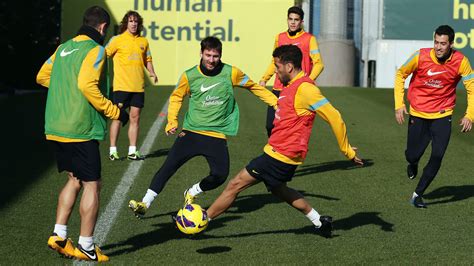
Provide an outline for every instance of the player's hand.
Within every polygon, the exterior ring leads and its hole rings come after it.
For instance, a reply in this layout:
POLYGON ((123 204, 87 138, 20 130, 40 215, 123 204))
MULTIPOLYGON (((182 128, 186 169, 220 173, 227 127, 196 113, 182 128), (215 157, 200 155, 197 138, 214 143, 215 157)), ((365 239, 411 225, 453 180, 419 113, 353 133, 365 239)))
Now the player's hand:
POLYGON ((128 123, 129 119, 129 115, 127 111, 123 108, 120 108, 120 112, 119 116, 117 120, 118 120, 122 123, 122 127, 126 125, 128 123))
POLYGON ((472 121, 469 119, 465 117, 460 120, 460 126, 462 126, 461 131, 462 132, 469 132, 472 128, 472 121))
POLYGON ((352 160, 355 164, 362 166, 364 165, 364 163, 362 159, 357 157, 356 155, 352 160))
MULTIPOLYGON (((358 157, 357 158, 357 154, 352 160, 355 164, 362 166, 364 165, 364 164, 363 160, 358 157)), ((357 147, 356 147, 351 147, 356 153, 358 149, 357 147)))
POLYGON ((266 82, 265 81, 261 81, 260 80, 259 85, 265 87, 266 86, 266 82))
POLYGON ((174 127, 170 129, 171 130, 166 131, 166 134, 167 136, 172 135, 176 133, 177 129, 178 128, 174 127))
POLYGON ((157 84, 158 82, 158 76, 157 78, 156 74, 150 74, 150 78, 153 80, 154 84, 157 84))
POLYGON ((408 113, 405 106, 403 106, 403 107, 396 110, 395 111, 395 117, 398 124, 403 124, 405 119, 404 118, 405 115, 408 115, 408 113))

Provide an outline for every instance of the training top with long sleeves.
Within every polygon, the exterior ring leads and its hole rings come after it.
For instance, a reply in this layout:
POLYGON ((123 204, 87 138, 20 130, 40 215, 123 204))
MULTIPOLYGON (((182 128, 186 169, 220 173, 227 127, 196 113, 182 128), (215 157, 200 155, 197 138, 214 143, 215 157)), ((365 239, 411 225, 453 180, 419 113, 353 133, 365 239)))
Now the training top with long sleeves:
MULTIPOLYGON (((318 87, 313 84, 307 82, 303 82, 298 86, 294 101, 294 109, 297 115, 302 117, 312 115, 315 113, 330 125, 337 140, 340 151, 349 159, 353 159, 356 154, 349 143, 347 133, 346 126, 339 111, 331 105, 327 98, 324 97, 318 87)), ((303 163, 304 157, 300 156, 294 157, 290 157, 278 152, 268 143, 264 148, 264 152, 270 156, 278 160, 288 164, 298 165, 303 163)), ((290 86, 293 82, 305 76, 304 72, 301 72, 291 80, 287 86, 290 86)), ((282 108, 283 106, 278 105, 278 108, 282 108)))
POLYGON ((455 103, 456 91, 456 85, 461 79, 467 92, 467 109, 465 113, 465 117, 473 121, 474 117, 474 75, 468 59, 458 51, 454 50, 448 59, 443 63, 438 60, 436 56, 433 48, 424 48, 417 51, 397 70, 395 79, 394 92, 395 110, 399 109, 404 107, 404 84, 407 77, 413 73, 408 90, 408 99, 410 103, 410 114, 417 117, 428 119, 436 119, 452 115, 455 103))
MULTIPOLYGON (((181 108, 184 97, 188 96, 192 97, 190 88, 191 88, 187 74, 184 72, 181 76, 176 86, 169 99, 168 116, 168 122, 165 130, 167 133, 170 129, 178 127, 178 113, 181 108)), ((232 65, 231 76, 231 82, 234 87, 238 87, 249 90, 252 93, 258 97, 264 102, 270 106, 276 106, 277 102, 276 96, 265 88, 257 84, 238 68, 232 65)), ((225 139, 226 138, 225 134, 213 131, 205 130, 189 130, 196 133, 208 136, 225 139)), ((200 66, 195 66, 201 75, 206 76, 201 70, 200 66)), ((182 128, 188 130, 190 129, 184 128, 182 128)))
MULTIPOLYGON (((78 35, 71 40, 59 46, 53 54, 42 66, 36 78, 37 83, 50 89, 48 93, 48 101, 46 109, 47 123, 51 115, 58 119, 62 119, 58 125, 51 124, 56 129, 49 129, 49 131, 58 133, 50 133, 46 132, 46 139, 62 142, 80 142, 102 138, 105 133, 105 122, 101 120, 96 112, 103 114, 107 117, 113 119, 118 119, 120 112, 119 108, 115 105, 103 95, 99 88, 99 81, 105 61, 105 54, 104 47, 98 44, 91 46, 92 39, 85 35, 78 35), (55 62, 60 55, 62 64, 63 65, 55 67, 55 62), (77 115, 78 111, 83 112, 85 116, 81 117, 82 113, 77 115), (83 60, 81 61, 73 62, 75 58, 83 60), (95 119, 95 122, 88 120, 95 119), (92 134, 90 130, 95 130, 92 134), (79 90, 79 92, 73 90, 79 90)), ((46 129, 48 132, 48 127, 46 124, 46 129)))
POLYGON ((113 86, 113 91, 136 92, 144 92, 145 78, 144 68, 148 62, 152 62, 152 57, 148 42, 146 38, 138 35, 134 35, 127 31, 123 32, 123 33, 111 38, 105 48, 108 57, 113 57, 113 69, 114 73, 113 86))
MULTIPOLYGON (((315 36, 302 30, 291 36, 288 31, 280 33, 276 35, 273 50, 280 46, 287 44, 297 45, 301 50, 303 54, 302 65, 302 69, 313 81, 317 78, 323 70, 324 66, 321 56, 317 40, 315 36)), ((263 76, 262 75, 261 81, 267 82, 275 73, 276 70, 273 57, 272 60, 263 76)), ((276 75, 273 89, 277 90, 281 90, 283 86, 276 75)))

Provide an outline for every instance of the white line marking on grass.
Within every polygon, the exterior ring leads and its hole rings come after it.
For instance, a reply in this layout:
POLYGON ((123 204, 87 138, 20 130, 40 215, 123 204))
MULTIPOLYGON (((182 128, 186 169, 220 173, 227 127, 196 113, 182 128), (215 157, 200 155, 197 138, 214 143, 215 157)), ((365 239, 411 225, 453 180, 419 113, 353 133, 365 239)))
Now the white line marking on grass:
MULTIPOLYGON (((122 206, 128 192, 144 162, 144 159, 139 161, 130 162, 129 166, 123 175, 120 182, 116 188, 112 197, 106 207, 104 212, 100 216, 96 224, 94 235, 94 240, 97 245, 100 246, 104 243, 109 232, 115 221, 115 219, 121 209, 122 206)), ((149 154, 153 143, 156 138, 165 119, 164 113, 167 111, 169 101, 163 107, 158 118, 155 121, 149 130, 145 139, 141 147, 142 154, 149 154)), ((79 265, 87 262, 75 261, 73 265, 79 265)))
MULTIPOLYGON (((119 212, 128 192, 144 162, 144 159, 139 161, 131 162, 128 168, 122 177, 121 181, 117 187, 105 210, 100 216, 96 225, 94 236, 95 241, 99 246, 103 244, 113 224, 118 213, 119 212)), ((159 116, 152 126, 149 130, 141 148, 143 154, 149 154, 153 143, 156 138, 165 119, 165 116, 159 116)), ((160 114, 165 113, 168 107, 168 101, 163 107, 160 114)))

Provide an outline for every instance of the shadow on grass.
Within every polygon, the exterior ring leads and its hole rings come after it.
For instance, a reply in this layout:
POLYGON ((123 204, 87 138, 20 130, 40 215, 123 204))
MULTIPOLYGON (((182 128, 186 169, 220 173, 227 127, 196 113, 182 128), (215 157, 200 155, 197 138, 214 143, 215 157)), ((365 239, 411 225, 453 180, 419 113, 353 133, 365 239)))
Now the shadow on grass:
POLYGON ((149 158, 153 158, 158 157, 167 156, 169 152, 169 149, 167 148, 163 149, 160 149, 153 152, 151 152, 143 157, 145 157, 145 159, 149 158))
POLYGON ((208 247, 196 250, 197 253, 206 254, 215 254, 219 253, 228 252, 232 250, 232 248, 225 246, 210 246, 212 247, 208 247))
MULTIPOLYGON (((264 194, 258 194, 242 196, 239 196, 231 206, 225 213, 236 214, 245 213, 249 213, 260 209, 269 204, 278 204, 284 202, 269 192, 264 194)), ((298 191, 306 198, 312 197, 313 198, 318 198, 330 201, 338 201, 338 198, 330 197, 329 196, 307 193, 304 191, 298 191)), ((146 216, 140 219, 146 220, 149 219, 156 219, 164 214, 158 214, 153 216, 146 216)), ((210 206, 202 206, 206 209, 210 206)))
MULTIPOLYGON (((310 234, 317 235, 321 237, 320 233, 316 231, 313 225, 309 225, 301 228, 285 230, 274 230, 242 233, 219 236, 209 235, 208 233, 220 228, 226 227, 228 223, 243 218, 239 215, 226 216, 214 219, 208 228, 203 232, 193 236, 185 235, 179 232, 171 221, 167 223, 159 223, 152 226, 159 227, 152 231, 136 235, 120 242, 102 246, 102 249, 110 256, 117 256, 134 252, 141 249, 165 243, 170 240, 184 239, 195 240, 220 239, 250 237, 260 235, 287 234, 297 234, 295 235, 310 234)), ((367 225, 379 225, 381 230, 388 232, 393 232, 393 224, 385 221, 379 217, 379 212, 360 212, 349 217, 334 221, 333 226, 335 231, 342 230, 351 230, 355 228, 367 225)), ((233 248, 225 246, 211 246, 196 250, 197 253, 206 254, 211 254, 229 252, 233 248)), ((157 215, 152 218, 163 216, 171 216, 172 212, 157 215)), ((333 233, 333 238, 340 236, 333 233)), ((295 219, 302 216, 295 215, 295 219)))
POLYGON ((468 199, 474 196, 474 185, 464 185, 460 186, 446 186, 438 188, 431 192, 427 194, 423 195, 423 198, 437 200, 429 203, 429 205, 449 203, 468 199))
MULTIPOLYGON (((380 229, 387 232, 394 232, 393 228, 394 224, 385 221, 381 218, 379 216, 380 213, 376 212, 361 212, 346 218, 333 221, 333 227, 334 229, 332 238, 340 236, 336 234, 338 230, 351 230, 355 228, 367 225, 376 225, 380 226, 380 229)), ((205 239, 234 238, 249 237, 259 235, 284 234, 311 234, 318 235, 322 237, 319 232, 316 231, 313 225, 309 225, 301 228, 296 229, 284 230, 277 230, 241 233, 223 236, 213 236, 205 234, 199 236, 198 239, 205 239)), ((214 227, 214 223, 219 222, 219 218, 213 221, 210 225, 211 229, 215 229, 214 227)), ((210 232, 209 228, 204 232, 210 232)), ((297 217, 295 215, 295 220, 297 217)))
POLYGON ((54 152, 54 147, 45 140, 44 129, 44 114, 46 99, 46 90, 1 99, 0 104, 1 108, 0 112, 5 115, 0 132, 0 138, 4 141, 1 155, 0 156, 0 166, 2 186, 0 186, 0 210, 5 207, 21 193, 40 178, 50 167, 55 165, 54 152))
POLYGON ((367 225, 375 225, 379 226, 381 230, 388 232, 394 232, 393 228, 394 224, 387 222, 378 216, 381 214, 378 212, 360 212, 346 218, 335 220, 333 223, 333 228, 336 230, 350 230, 359 227, 367 225))
POLYGON ((309 175, 309 174, 326 172, 336 170, 349 170, 361 168, 370 167, 374 164, 372 159, 364 159, 364 166, 357 165, 351 161, 347 160, 326 162, 315 164, 303 165, 298 168, 295 173, 294 177, 309 175))
MULTIPOLYGON (((146 216, 142 218, 143 220, 156 219, 163 216, 169 216, 169 222, 153 225, 159 228, 146 233, 136 235, 117 243, 106 245, 100 247, 110 256, 116 256, 133 252, 140 249, 164 243, 170 240, 183 238, 196 239, 217 239, 231 237, 240 237, 270 233, 294 233, 298 234, 315 233, 314 226, 309 226, 299 229, 284 231, 274 231, 233 235, 222 237, 211 236, 205 233, 219 228, 226 227, 226 223, 243 218, 239 215, 227 215, 212 221, 212 226, 203 233, 193 237, 187 236, 179 232, 175 227, 171 219, 172 212, 164 214, 159 214, 152 216, 146 216)), ((263 207, 268 204, 282 203, 281 200, 269 193, 264 194, 252 195, 238 197, 231 207, 227 210, 226 214, 236 214, 253 212, 263 207)), ((218 248, 214 248, 210 247, 202 250, 197 250, 195 252, 209 254, 205 252, 216 253, 227 252, 231 248, 218 246, 218 248)), ((306 197, 315 197, 327 200, 338 200, 340 199, 327 196, 308 193, 304 191, 298 191, 306 197)))
MULTIPOLYGON (((265 194, 249 195, 243 196, 239 196, 232 205, 225 213, 236 213, 234 214, 243 213, 247 213, 255 211, 269 204, 283 203, 284 202, 272 194, 267 193, 265 194)), ((322 195, 314 194, 303 191, 298 191, 306 198, 318 198, 330 201, 337 201, 340 199, 322 195)))
MULTIPOLYGON (((209 237, 204 234, 193 236, 184 235, 176 229, 171 220, 171 212, 159 215, 157 216, 170 216, 169 222, 165 223, 161 223, 153 225, 156 229, 152 231, 136 235, 120 242, 102 246, 101 249, 109 256, 116 256, 131 253, 141 249, 165 243, 170 240, 185 239, 196 240, 204 238, 215 238, 213 237, 209 237)), ((242 218, 241 216, 229 216, 211 222, 214 229, 226 226, 225 223, 242 218)), ((214 249, 214 252, 224 252, 227 250, 221 248, 219 249, 214 249)), ((196 252, 203 253, 207 251, 201 252, 197 249, 196 252)))

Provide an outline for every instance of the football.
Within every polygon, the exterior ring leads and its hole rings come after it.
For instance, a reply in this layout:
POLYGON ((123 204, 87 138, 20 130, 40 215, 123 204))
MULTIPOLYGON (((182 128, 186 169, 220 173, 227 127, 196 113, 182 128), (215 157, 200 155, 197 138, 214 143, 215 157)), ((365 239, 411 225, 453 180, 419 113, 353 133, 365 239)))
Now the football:
POLYGON ((200 205, 196 204, 188 204, 178 211, 176 218, 176 224, 179 230, 185 234, 196 234, 202 231, 207 227, 208 223, 207 213, 200 205))

